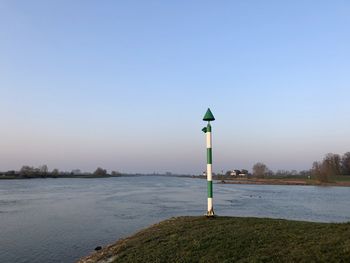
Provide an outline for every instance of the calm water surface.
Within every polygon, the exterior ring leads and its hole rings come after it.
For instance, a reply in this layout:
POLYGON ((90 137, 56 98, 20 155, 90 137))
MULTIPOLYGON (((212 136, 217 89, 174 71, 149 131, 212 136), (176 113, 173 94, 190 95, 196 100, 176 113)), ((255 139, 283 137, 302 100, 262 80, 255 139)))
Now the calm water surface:
MULTIPOLYGON (((203 215, 206 210, 206 181, 197 179, 149 176, 151 177, 132 177, 89 179, 44 179, 22 180, 0 180, 0 262, 8 263, 35 262, 72 262, 89 253, 98 245, 106 245, 135 232, 149 225, 170 217, 186 215, 203 215)), ((284 186, 252 185, 236 185, 214 184, 214 209, 218 215, 267 217, 326 222, 350 222, 350 188, 344 187, 284 186)))

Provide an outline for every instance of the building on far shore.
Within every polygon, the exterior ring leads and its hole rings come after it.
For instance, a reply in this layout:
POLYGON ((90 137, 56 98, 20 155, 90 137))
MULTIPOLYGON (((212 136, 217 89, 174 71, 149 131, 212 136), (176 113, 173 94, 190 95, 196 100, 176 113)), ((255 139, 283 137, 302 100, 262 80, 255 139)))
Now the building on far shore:
MULTIPOLYGON (((241 178, 245 178, 249 177, 249 175, 248 170, 243 169, 241 170, 230 170, 225 173, 222 170, 222 173, 217 173, 219 174, 212 173, 214 177, 215 176, 225 176, 226 178, 228 177, 241 178)), ((207 175, 206 171, 203 171, 202 176, 204 177, 208 176, 207 175)))
POLYGON ((233 171, 229 171, 230 175, 230 176, 235 177, 247 177, 248 175, 248 171, 246 170, 231 170, 233 171))

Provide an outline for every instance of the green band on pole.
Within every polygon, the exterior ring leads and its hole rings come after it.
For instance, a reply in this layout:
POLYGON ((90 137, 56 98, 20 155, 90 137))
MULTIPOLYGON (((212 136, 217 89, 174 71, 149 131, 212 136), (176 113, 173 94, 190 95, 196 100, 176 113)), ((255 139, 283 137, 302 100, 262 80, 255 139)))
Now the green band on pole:
POLYGON ((212 148, 207 148, 207 164, 212 164, 212 148))
POLYGON ((211 132, 211 127, 210 123, 208 123, 207 128, 207 132, 211 132))
POLYGON ((213 188, 212 181, 208 181, 207 183, 209 184, 207 184, 208 190, 208 198, 212 198, 213 196, 213 188))

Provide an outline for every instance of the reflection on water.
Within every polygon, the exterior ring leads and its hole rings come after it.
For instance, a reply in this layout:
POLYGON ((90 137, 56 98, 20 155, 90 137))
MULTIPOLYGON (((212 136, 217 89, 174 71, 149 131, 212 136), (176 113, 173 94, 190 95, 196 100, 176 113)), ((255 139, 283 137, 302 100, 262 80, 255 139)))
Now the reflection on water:
MULTIPOLYGON (((149 225, 173 216, 190 215, 203 215, 206 211, 206 181, 198 179, 165 177, 132 177, 89 179, 44 179, 0 181, 0 262, 71 262, 89 253, 98 245, 106 245, 149 225)), ((350 188, 338 187, 240 185, 214 184, 214 208, 218 215, 268 217, 329 222, 341 222, 350 221, 350 188)))

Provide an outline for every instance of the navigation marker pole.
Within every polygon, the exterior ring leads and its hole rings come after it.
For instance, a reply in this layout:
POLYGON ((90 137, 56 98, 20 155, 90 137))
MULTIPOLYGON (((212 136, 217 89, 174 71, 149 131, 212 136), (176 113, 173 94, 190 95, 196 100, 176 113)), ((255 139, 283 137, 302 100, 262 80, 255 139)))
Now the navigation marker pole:
POLYGON ((201 130, 205 133, 206 133, 206 137, 207 157, 207 179, 208 199, 208 207, 206 216, 210 217, 214 216, 213 203, 213 194, 212 173, 212 141, 211 128, 210 121, 214 121, 215 119, 209 107, 203 119, 204 121, 208 121, 208 125, 201 130))

